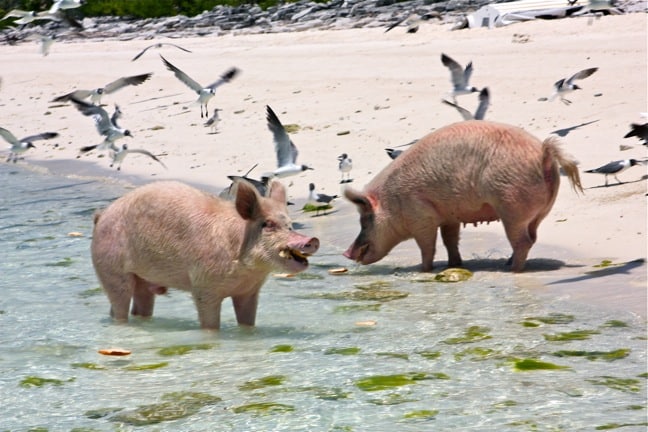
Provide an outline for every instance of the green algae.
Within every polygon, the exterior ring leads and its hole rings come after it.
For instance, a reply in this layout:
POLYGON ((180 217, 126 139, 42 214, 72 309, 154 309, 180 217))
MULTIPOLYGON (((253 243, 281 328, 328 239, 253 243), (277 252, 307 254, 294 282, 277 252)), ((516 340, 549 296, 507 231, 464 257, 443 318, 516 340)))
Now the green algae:
POLYGON ((314 296, 317 298, 332 300, 368 301, 379 302, 385 302, 405 298, 410 294, 404 292, 391 289, 387 289, 393 285, 389 282, 381 281, 377 281, 369 284, 361 284, 355 285, 356 290, 331 293, 324 293, 314 296))
POLYGON ((77 294, 81 298, 88 298, 103 294, 103 290, 100 286, 96 288, 88 289, 77 294))
POLYGON ((618 320, 607 320, 603 325, 603 327, 620 328, 630 327, 628 325, 628 324, 622 321, 618 320))
POLYGON ((609 351, 594 351, 572 350, 563 350, 554 352, 553 355, 559 357, 583 357, 589 360, 593 361, 598 360, 613 361, 625 358, 630 354, 631 350, 627 348, 622 348, 617 350, 609 351))
POLYGON ((468 280, 473 277, 473 273, 468 270, 459 268, 448 268, 439 273, 434 276, 434 281, 438 282, 451 283, 460 282, 468 280))
POLYGON ((605 386, 612 389, 628 393, 636 393, 640 391, 641 384, 640 380, 632 378, 621 378, 610 376, 602 376, 595 379, 587 379, 587 381, 595 385, 605 386))
POLYGON ((522 321, 520 324, 524 327, 530 327, 532 328, 539 327, 541 324, 535 322, 529 321, 522 321))
POLYGON ((95 364, 97 363, 86 362, 82 362, 80 363, 73 363, 72 362, 71 367, 91 370, 107 370, 106 366, 95 364))
POLYGON ((450 345, 471 343, 484 340, 490 339, 493 337, 488 334, 490 332, 490 328, 481 326, 471 326, 464 331, 464 335, 457 337, 445 339, 443 342, 450 345))
POLYGON ((295 411, 295 407, 291 405, 271 402, 261 402, 257 403, 254 403, 237 406, 232 408, 233 412, 238 414, 243 413, 250 413, 256 415, 261 415, 278 414, 290 412, 295 411))
POLYGON ((329 204, 320 205, 316 205, 309 203, 305 203, 301 210, 304 212, 316 212, 329 210, 333 208, 333 206, 329 204))
POLYGON ((131 371, 138 371, 153 370, 165 367, 169 365, 169 363, 167 362, 160 362, 158 363, 144 364, 134 365, 130 365, 123 368, 124 370, 131 371))
POLYGON ((61 386, 67 382, 73 382, 76 378, 71 378, 67 380, 54 379, 50 378, 45 378, 34 376, 27 376, 21 380, 19 385, 24 388, 42 387, 46 385, 61 386))
POLYGON ((572 323, 575 319, 574 315, 568 314, 556 313, 552 313, 546 316, 529 317, 525 318, 525 322, 532 321, 530 322, 536 321, 543 324, 553 325, 562 324, 567 324, 572 323))
POLYGON ((374 405, 385 406, 397 405, 405 403, 415 402, 419 400, 410 397, 406 397, 400 394, 396 393, 389 393, 377 398, 369 399, 368 402, 374 404, 374 405))
POLYGON ((472 347, 459 352, 454 354, 454 358, 458 361, 462 360, 467 357, 471 360, 485 360, 491 358, 495 355, 501 354, 490 348, 478 347, 472 347))
POLYGON ((351 393, 340 388, 319 388, 315 390, 315 395, 318 399, 325 400, 329 400, 333 401, 336 400, 347 399, 350 397, 351 393))
POLYGON ((344 347, 342 348, 331 348, 327 349, 324 353, 326 355, 356 355, 360 353, 361 349, 357 347, 344 347))
POLYGON ((612 423, 599 426, 596 427, 595 430, 608 430, 615 429, 623 427, 644 426, 648 426, 648 422, 643 422, 641 423, 612 423))
POLYGON ((430 360, 438 359, 441 355, 441 351, 420 351, 415 353, 427 359, 430 360))
POLYGON ((334 308, 334 313, 340 313, 361 312, 375 312, 379 311, 379 310, 382 305, 381 303, 375 303, 373 304, 364 304, 342 305, 338 306, 334 308))
POLYGON ((281 345, 276 345, 272 347, 269 351, 271 353, 288 353, 294 351, 294 347, 292 345, 284 344, 279 344, 281 345))
POLYGON ((384 352, 380 352, 375 354, 378 356, 387 357, 405 360, 409 360, 409 355, 404 353, 396 353, 384 352))
POLYGON ((272 375, 248 381, 238 387, 242 391, 249 391, 261 389, 269 387, 278 386, 283 384, 286 379, 285 375, 272 375))
POLYGON ((216 404, 222 401, 222 398, 205 393, 193 392, 173 392, 162 396, 162 402, 156 404, 144 405, 132 410, 120 412, 109 419, 113 421, 125 423, 135 426, 142 426, 156 424, 188 417, 195 414, 200 411, 203 407, 216 404))
POLYGON ((411 420, 429 420, 434 418, 439 412, 438 410, 415 410, 417 411, 412 411, 404 414, 404 419, 411 420))
POLYGON ((355 386, 364 391, 373 391, 386 390, 402 386, 415 384, 419 381, 423 380, 438 379, 451 379, 446 374, 440 373, 431 373, 414 372, 410 373, 389 375, 377 375, 364 378, 355 381, 355 386))
POLYGON ((514 368, 518 371, 526 371, 549 370, 567 370, 572 369, 569 367, 555 364, 534 359, 514 359, 514 368))
POLYGON ((599 268, 604 268, 609 267, 614 265, 618 265, 620 264, 615 264, 610 260, 602 260, 600 264, 597 264, 592 267, 599 268))
POLYGON ((87 418, 92 419, 99 419, 107 417, 113 414, 123 410, 123 408, 119 407, 109 407, 107 408, 102 408, 90 410, 86 411, 84 414, 87 418))
POLYGON ((214 348, 215 345, 211 344, 190 344, 186 345, 178 345, 166 347, 162 348, 157 351, 157 354, 163 356, 170 356, 183 355, 196 350, 208 350, 214 348))
POLYGON ((580 340, 585 340, 590 339, 592 335, 600 334, 600 332, 596 330, 574 330, 576 331, 565 332, 553 334, 544 334, 545 340, 554 342, 580 340))
POLYGON ((45 264, 45 266, 52 267, 70 267, 74 262, 72 258, 68 257, 54 263, 49 263, 45 264))

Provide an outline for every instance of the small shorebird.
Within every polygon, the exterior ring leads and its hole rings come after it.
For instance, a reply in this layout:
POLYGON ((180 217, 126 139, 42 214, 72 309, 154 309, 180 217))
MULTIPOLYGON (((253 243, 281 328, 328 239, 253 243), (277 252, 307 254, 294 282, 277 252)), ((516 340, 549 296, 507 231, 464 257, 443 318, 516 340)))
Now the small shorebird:
POLYGON ((16 163, 19 157, 18 156, 31 148, 35 148, 32 142, 38 140, 52 139, 58 136, 59 134, 55 132, 47 132, 25 137, 19 140, 8 130, 0 127, 0 135, 11 145, 8 159, 5 161, 9 162, 12 161, 16 163))
POLYGON ((271 175, 277 177, 284 177, 297 174, 307 170, 314 169, 306 165, 300 165, 296 163, 298 155, 298 151, 295 145, 290 138, 281 122, 270 106, 266 106, 266 109, 268 129, 272 132, 277 160, 277 169, 274 170, 271 175))
POLYGON ((120 149, 112 152, 112 162, 109 167, 113 167, 117 163, 117 171, 121 170, 121 165, 125 157, 129 154, 142 154, 149 157, 158 162, 166 169, 167 169, 166 165, 154 155, 150 152, 146 150, 142 149, 129 149, 127 144, 123 144, 120 149))
POLYGON ((330 207, 331 203, 334 199, 338 198, 338 195, 329 195, 316 192, 314 183, 309 183, 309 193, 308 202, 312 205, 316 207, 316 215, 319 215, 319 210, 324 210, 324 211, 330 207))
POLYGON ((460 113, 464 120, 483 120, 486 112, 489 105, 489 91, 487 86, 480 91, 479 96, 479 104, 474 114, 474 115, 464 108, 455 103, 446 100, 442 100, 442 102, 457 109, 459 113, 460 113))
POLYGON ((441 53, 441 62, 451 71, 451 80, 453 87, 449 94, 456 103, 456 96, 468 94, 475 92, 480 92, 477 88, 469 85, 470 78, 473 70, 472 63, 470 61, 464 69, 458 62, 457 62, 445 54, 441 53))
POLYGON ((85 153, 95 149, 104 150, 109 149, 115 151, 119 151, 114 142, 126 136, 133 137, 129 130, 119 127, 117 121, 121 116, 121 111, 118 106, 115 106, 115 111, 110 118, 107 112, 101 107, 72 97, 71 100, 77 108, 83 115, 92 117, 94 119, 98 133, 104 137, 104 141, 100 144, 82 147, 80 151, 85 153))
POLYGON ((173 72, 176 77, 187 86, 198 94, 198 102, 201 108, 201 118, 207 116, 208 110, 207 106, 210 99, 214 97, 216 88, 223 84, 227 83, 237 76, 240 71, 237 68, 233 67, 229 69, 217 80, 207 86, 203 86, 194 80, 185 73, 169 62, 161 55, 160 56, 164 63, 169 70, 173 72), (203 105, 204 107, 204 116, 203 113, 203 105))
POLYGON ((608 186, 608 175, 613 175, 619 184, 623 183, 617 178, 617 175, 629 168, 633 166, 637 165, 641 163, 635 159, 627 159, 625 160, 619 160, 610 162, 598 168, 587 170, 584 172, 589 173, 596 173, 605 175, 605 186, 608 186))
POLYGON ((633 123, 630 125, 631 129, 623 138, 637 137, 639 140, 643 140, 643 145, 648 145, 648 123, 640 124, 633 123))
POLYGON ((152 73, 146 73, 146 74, 124 77, 122 77, 102 87, 91 90, 77 90, 55 98, 51 102, 65 102, 74 99, 81 101, 90 97, 92 103, 96 105, 100 105, 102 96, 105 94, 110 94, 130 85, 136 86, 141 84, 147 80, 152 76, 152 73))
POLYGON ((217 127, 221 120, 218 113, 218 112, 222 110, 218 108, 214 108, 213 114, 204 124, 205 127, 210 127, 211 129, 211 133, 213 134, 217 133, 217 127))
POLYGON ((352 161, 348 156, 347 153, 342 153, 337 159, 339 162, 338 167, 341 174, 341 179, 340 183, 349 183, 353 181, 350 177, 350 172, 353 166, 352 161), (346 174, 346 180, 344 179, 346 174))
POLYGON ((191 53, 191 51, 180 46, 172 43, 168 43, 162 42, 164 43, 157 43, 150 45, 146 47, 135 56, 131 61, 135 61, 141 57, 147 51, 152 48, 160 48, 163 46, 171 46, 186 52, 191 53))
POLYGON ((564 78, 559 80, 554 83, 554 93, 549 97, 549 101, 553 101, 558 95, 561 101, 567 105, 571 104, 571 101, 565 98, 564 95, 573 91, 581 89, 578 85, 574 84, 574 81, 584 79, 590 76, 599 69, 595 67, 586 69, 580 71, 568 78, 564 78))

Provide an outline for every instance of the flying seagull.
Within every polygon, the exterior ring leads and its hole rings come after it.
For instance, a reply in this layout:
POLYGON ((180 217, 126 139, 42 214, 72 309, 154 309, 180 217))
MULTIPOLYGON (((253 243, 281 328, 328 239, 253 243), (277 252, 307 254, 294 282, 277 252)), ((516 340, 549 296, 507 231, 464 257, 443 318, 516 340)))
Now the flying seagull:
POLYGON ((104 137, 104 141, 100 144, 82 147, 80 150, 83 154, 95 149, 104 150, 109 149, 116 152, 120 150, 115 146, 115 141, 126 136, 133 137, 129 130, 119 127, 117 121, 121 116, 121 110, 116 105, 114 114, 109 118, 107 111, 100 106, 89 103, 72 97, 70 100, 74 103, 77 108, 83 115, 92 117, 94 119, 98 133, 104 137))
POLYGON ((169 70, 173 72, 178 79, 198 94, 198 102, 201 108, 201 118, 207 116, 208 110, 207 105, 210 99, 214 97, 216 88, 230 81, 239 73, 239 69, 233 67, 228 70, 217 80, 211 84, 205 87, 201 85, 179 69, 166 60, 161 54, 160 56, 164 63, 169 70), (204 116, 203 113, 203 105, 204 107, 204 116))
POLYGON ((121 170, 121 165, 125 157, 129 154, 142 154, 149 157, 158 162, 166 169, 167 169, 166 165, 154 155, 150 152, 146 150, 142 149, 129 149, 127 144, 123 144, 120 149, 112 152, 112 162, 109 167, 113 167, 117 163, 117 171, 121 170))
POLYGON ((619 160, 610 162, 600 167, 594 169, 586 170, 585 173, 596 173, 605 175, 605 186, 608 186, 608 175, 613 175, 619 184, 623 183, 617 178, 617 175, 629 168, 636 165, 641 163, 635 159, 627 159, 625 160, 619 160))
POLYGON ((146 51, 152 48, 160 48, 163 46, 172 46, 176 48, 186 52, 191 53, 191 51, 180 46, 172 43, 157 43, 150 45, 145 48, 136 55, 131 61, 135 61, 141 57, 146 51))
POLYGON ((55 98, 51 102, 64 102, 76 99, 77 101, 87 99, 89 96, 92 103, 98 105, 101 103, 101 99, 104 94, 111 94, 129 85, 136 86, 141 84, 147 80, 152 76, 152 73, 146 73, 146 74, 124 77, 122 77, 102 87, 97 88, 93 90, 77 90, 55 98))
POLYGON ((480 91, 479 96, 479 104, 474 114, 474 115, 464 108, 455 103, 446 100, 442 100, 442 102, 457 109, 458 112, 460 113, 464 120, 483 120, 486 112, 489 105, 489 91, 487 86, 480 91))
POLYGON ((640 124, 633 123, 630 125, 631 129, 623 138, 629 138, 634 136, 638 138, 639 140, 643 140, 643 145, 648 145, 648 123, 640 124))
POLYGON ((554 83, 554 93, 549 97, 549 101, 553 101, 556 97, 556 96, 560 96, 560 100, 567 105, 571 104, 571 101, 566 99, 564 95, 575 90, 582 89, 578 85, 574 84, 574 81, 584 79, 595 73, 598 69, 597 67, 585 69, 580 71, 568 78, 564 78, 559 80, 554 83))
POLYGON ((416 33, 419 29, 420 23, 424 20, 428 20, 431 18, 438 18, 441 16, 437 13, 432 12, 421 15, 417 13, 411 13, 407 15, 390 25, 388 27, 385 31, 385 34, 402 23, 405 23, 406 29, 406 33, 416 33))
POLYGON ((337 158, 339 162, 338 168, 341 173, 341 179, 340 183, 349 183, 353 181, 350 177, 350 172, 353 166, 352 161, 348 156, 347 153, 343 153, 337 158), (346 181, 345 178, 345 174, 346 176, 346 181))
POLYGON ((456 104, 456 96, 468 94, 475 92, 480 92, 477 88, 469 85, 470 78, 473 70, 472 63, 470 61, 464 69, 459 63, 458 63, 447 55, 442 53, 441 58, 442 63, 451 71, 451 80, 453 87, 449 93, 453 98, 456 104))
POLYGON ((15 163, 17 162, 19 154, 26 152, 29 148, 35 148, 32 142, 38 140, 52 139, 58 136, 59 134, 55 132, 47 132, 25 137, 19 140, 8 130, 0 127, 0 135, 10 144, 11 144, 9 156, 7 162, 13 161, 15 163))
POLYGON ((338 198, 338 195, 329 195, 321 193, 316 193, 314 183, 309 183, 309 196, 308 200, 310 204, 316 207, 316 215, 319 215, 319 210, 325 210, 330 208, 331 203, 334 199, 338 198))
POLYGON ((60 10, 58 9, 70 9, 77 8, 81 6, 87 2, 84 0, 56 0, 52 5, 49 11, 50 14, 54 14, 60 10))
POLYGON ((306 170, 314 169, 305 165, 298 165, 296 162, 298 155, 298 151, 295 145, 292 141, 275 113, 270 106, 266 106, 267 112, 267 122, 269 130, 272 132, 274 141, 277 160, 277 169, 272 172, 272 175, 278 177, 284 177, 297 174, 306 170))
POLYGON ((415 144, 418 140, 419 139, 415 139, 410 142, 406 144, 400 145, 395 148, 385 148, 385 152, 386 151, 388 155, 392 160, 395 159, 403 153, 405 151, 398 148, 403 147, 409 146, 415 144))

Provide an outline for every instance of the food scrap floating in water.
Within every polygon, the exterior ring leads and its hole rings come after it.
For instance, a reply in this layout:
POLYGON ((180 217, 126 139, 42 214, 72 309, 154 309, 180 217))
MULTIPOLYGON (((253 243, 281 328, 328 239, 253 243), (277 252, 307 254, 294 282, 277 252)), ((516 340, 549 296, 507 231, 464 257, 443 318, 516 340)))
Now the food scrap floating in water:
POLYGON ((106 349, 102 349, 98 350, 99 353, 103 355, 114 356, 126 356, 131 354, 131 351, 129 350, 124 349, 120 348, 110 348, 106 349))

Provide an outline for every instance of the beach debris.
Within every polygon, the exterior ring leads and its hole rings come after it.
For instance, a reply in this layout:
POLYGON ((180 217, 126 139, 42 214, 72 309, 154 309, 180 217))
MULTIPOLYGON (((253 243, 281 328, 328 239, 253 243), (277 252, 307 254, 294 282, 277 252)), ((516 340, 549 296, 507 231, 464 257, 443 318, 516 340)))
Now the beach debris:
POLYGON ((148 80, 152 76, 152 72, 143 74, 118 78, 102 87, 100 87, 90 90, 76 90, 53 99, 52 102, 82 101, 90 97, 90 103, 97 105, 101 105, 101 99, 103 95, 110 94, 128 86, 137 86, 148 80))
POLYGON ((449 283, 466 281, 473 277, 473 273, 470 271, 465 269, 459 268, 449 268, 440 272, 434 277, 434 281, 439 282, 447 282, 449 283))
POLYGON ((617 181, 619 185, 623 183, 618 179, 617 175, 635 165, 641 164, 641 162, 635 159, 626 159, 624 160, 618 160, 610 162, 600 167, 584 171, 586 173, 594 173, 601 174, 605 175, 605 186, 608 186, 608 175, 613 175, 617 181))
POLYGON ((288 134, 287 129, 283 126, 278 117, 268 104, 266 107, 266 117, 268 129, 272 132, 277 162, 277 168, 273 171, 264 175, 270 178, 275 177, 281 178, 297 174, 307 170, 313 170, 310 166, 297 164, 297 158, 299 153, 294 143, 288 134))
POLYGON ((378 323, 374 320, 366 320, 364 321, 358 321, 354 324, 357 326, 362 327, 371 327, 376 325, 378 323))
POLYGON ((83 237, 83 233, 75 231, 71 232, 70 232, 66 235, 69 237, 83 237))
POLYGON ((35 148, 32 141, 43 140, 48 140, 59 136, 58 132, 46 132, 25 137, 21 139, 17 139, 10 131, 4 128, 0 127, 0 136, 10 144, 9 151, 9 155, 6 161, 16 163, 20 155, 24 153, 31 148, 35 148))
POLYGON ((131 354, 131 351, 126 349, 120 348, 108 348, 104 349, 99 349, 97 353, 108 356, 127 356, 131 354))
POLYGON ((340 267, 336 268, 333 268, 328 270, 328 273, 332 275, 339 275, 344 274, 348 272, 348 269, 345 267, 340 267))

